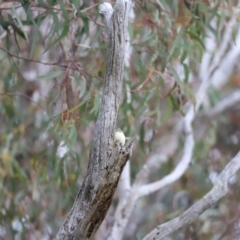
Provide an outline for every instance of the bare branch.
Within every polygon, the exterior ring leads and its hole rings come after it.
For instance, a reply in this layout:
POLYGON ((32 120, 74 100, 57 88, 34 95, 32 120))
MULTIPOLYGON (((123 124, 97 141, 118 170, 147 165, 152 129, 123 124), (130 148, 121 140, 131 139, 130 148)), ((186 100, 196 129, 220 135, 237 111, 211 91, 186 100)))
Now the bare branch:
POLYGON ((214 108, 210 109, 207 110, 207 113, 205 113, 206 116, 211 117, 211 118, 216 116, 220 114, 229 108, 232 107, 239 102, 240 102, 240 91, 237 91, 231 94, 227 97, 220 101, 214 108))
MULTIPOLYGON (((206 49, 210 52, 215 51, 216 53, 213 59, 210 63, 211 67, 211 72, 212 84, 216 89, 221 89, 228 80, 233 70, 235 64, 239 56, 240 50, 239 44, 240 40, 240 33, 239 28, 233 43, 232 39, 232 35, 234 27, 238 24, 237 17, 240 11, 239 7, 240 5, 240 0, 237 5, 233 10, 232 18, 230 20, 227 24, 226 29, 222 38, 222 41, 218 49, 217 48, 216 43, 213 43, 206 49), (230 50, 228 49, 230 45, 230 50)), ((201 68, 201 74, 205 76, 205 72, 209 65, 205 63, 205 69, 201 68)), ((207 34, 211 36, 211 40, 208 39, 208 41, 215 41, 215 37, 208 30, 207 34)), ((215 20, 213 24, 217 24, 215 20)))
POLYGON ((215 185, 209 193, 208 193, 191 207, 179 216, 168 222, 158 226, 142 239, 144 240, 161 239, 167 236, 175 231, 188 225, 195 221, 201 213, 202 213, 208 208, 219 200, 228 193, 228 182, 231 177, 240 169, 240 151, 227 165, 224 169, 219 176, 217 181, 216 181, 215 185))

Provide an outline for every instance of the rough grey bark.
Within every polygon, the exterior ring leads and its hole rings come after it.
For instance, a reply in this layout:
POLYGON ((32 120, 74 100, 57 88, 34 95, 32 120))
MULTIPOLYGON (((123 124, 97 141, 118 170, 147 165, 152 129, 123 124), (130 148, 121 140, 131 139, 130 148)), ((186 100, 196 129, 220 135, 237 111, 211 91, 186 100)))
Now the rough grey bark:
POLYGON ((91 144, 88 167, 86 176, 71 210, 56 237, 57 240, 76 239, 91 239, 103 220, 109 208, 123 168, 130 156, 133 143, 133 139, 128 139, 123 147, 118 141, 116 145, 113 144, 113 134, 115 127, 118 109, 120 102, 122 87, 124 64, 125 31, 127 31, 128 18, 127 1, 121 0, 117 0, 113 11, 108 21, 107 28, 108 36, 107 59, 107 64, 99 114, 96 124, 91 144))

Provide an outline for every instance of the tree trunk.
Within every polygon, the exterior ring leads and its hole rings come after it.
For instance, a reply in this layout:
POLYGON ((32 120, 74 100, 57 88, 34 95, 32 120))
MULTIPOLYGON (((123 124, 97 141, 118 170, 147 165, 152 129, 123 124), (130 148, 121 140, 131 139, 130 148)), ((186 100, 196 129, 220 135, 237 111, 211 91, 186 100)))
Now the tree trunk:
MULTIPOLYGON (((108 8, 101 12, 104 14, 108 35, 107 62, 103 91, 101 101, 99 115, 95 127, 93 138, 92 137, 87 173, 72 208, 56 237, 57 240, 76 239, 92 239, 96 231, 104 219, 109 208, 122 171, 126 163, 130 156, 133 143, 133 139, 127 139, 124 146, 119 142, 113 145, 113 134, 115 127, 117 115, 121 97, 123 77, 124 65, 125 31, 127 31, 128 17, 128 6, 129 2, 122 0, 117 0, 114 9, 109 8, 110 4, 107 4, 108 8)), ((106 6, 102 4, 102 10, 106 6)))

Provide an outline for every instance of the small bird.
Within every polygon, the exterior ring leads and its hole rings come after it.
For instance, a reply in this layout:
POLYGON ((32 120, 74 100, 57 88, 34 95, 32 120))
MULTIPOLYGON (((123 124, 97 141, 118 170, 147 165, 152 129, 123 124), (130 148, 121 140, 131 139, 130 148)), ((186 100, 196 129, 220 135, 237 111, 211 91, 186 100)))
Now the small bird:
POLYGON ((125 136, 122 130, 118 128, 118 129, 115 130, 114 139, 114 144, 116 144, 117 139, 123 146, 125 144, 125 140, 126 140, 125 136))

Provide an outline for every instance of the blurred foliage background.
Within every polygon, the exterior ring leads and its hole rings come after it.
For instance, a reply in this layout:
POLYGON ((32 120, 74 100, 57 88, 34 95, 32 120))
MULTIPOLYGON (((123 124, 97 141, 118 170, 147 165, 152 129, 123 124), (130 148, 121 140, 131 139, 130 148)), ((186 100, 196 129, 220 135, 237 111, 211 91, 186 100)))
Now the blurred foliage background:
MULTIPOLYGON (((71 208, 87 168, 89 148, 94 125, 98 112, 104 78, 106 50, 106 34, 102 20, 98 13, 98 5, 102 2, 94 0, 38 0, 32 1, 23 0, 19 1, 0 1, 0 161, 0 239, 52 239, 71 208)), ((167 162, 151 174, 150 181, 158 180, 172 170, 179 158, 183 144, 183 136, 174 134, 176 126, 186 111, 188 104, 195 103, 195 92, 201 81, 198 77, 200 65, 205 49, 206 29, 214 35, 217 44, 221 42, 228 21, 232 15, 236 1, 218 1, 212 6, 210 1, 183 1, 151 0, 149 1, 135 1, 135 18, 129 25, 130 39, 132 50, 129 68, 125 68, 122 103, 119 110, 118 125, 126 135, 137 137, 131 161, 131 169, 132 179, 150 157, 156 156, 166 146, 173 150, 167 162), (211 26, 213 18, 216 19, 217 25, 211 26)), ((138 202, 129 225, 131 230, 126 231, 125 239, 140 239, 154 227, 176 216, 205 194, 212 186, 212 180, 240 148, 240 105, 235 105, 219 116, 211 118, 206 114, 222 99, 232 94, 240 85, 239 64, 236 64, 230 78, 222 88, 209 87, 208 96, 209 100, 201 109, 194 123, 194 131, 196 143, 192 164, 182 178, 175 184, 138 202)), ((240 211, 239 177, 233 180, 231 194, 206 212, 192 225, 174 234, 172 239, 233 239, 233 234, 239 231, 240 211)), ((233 29, 232 39, 233 43, 239 26, 233 29)))

